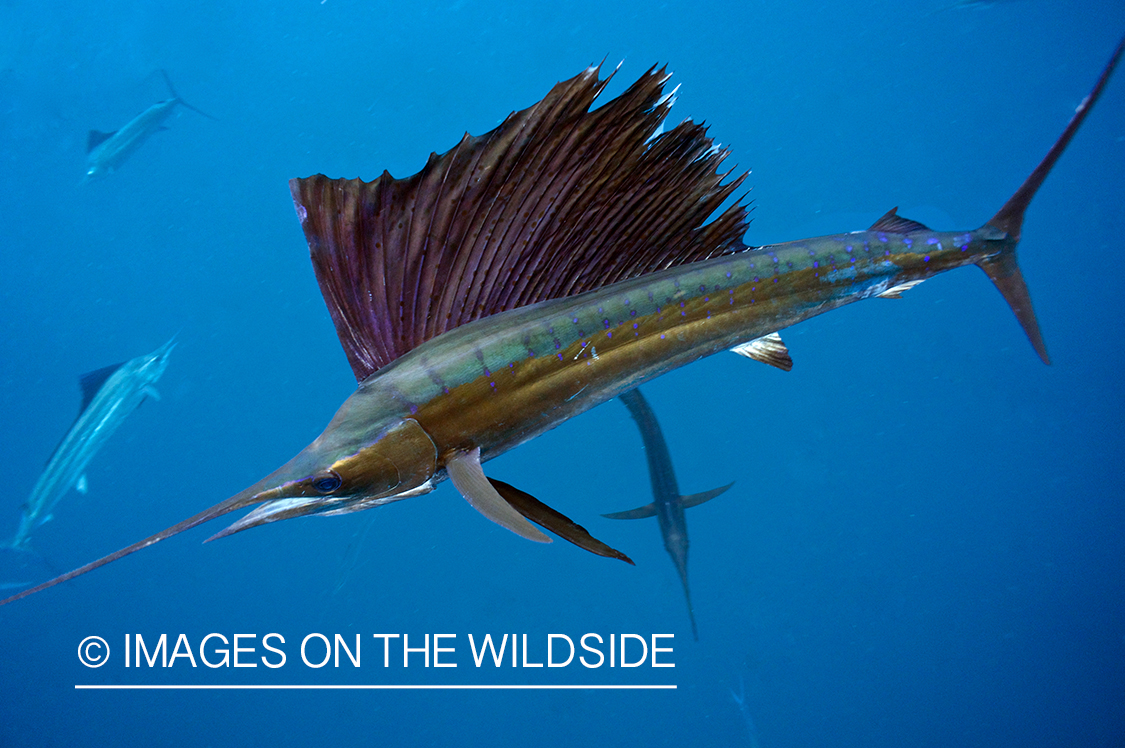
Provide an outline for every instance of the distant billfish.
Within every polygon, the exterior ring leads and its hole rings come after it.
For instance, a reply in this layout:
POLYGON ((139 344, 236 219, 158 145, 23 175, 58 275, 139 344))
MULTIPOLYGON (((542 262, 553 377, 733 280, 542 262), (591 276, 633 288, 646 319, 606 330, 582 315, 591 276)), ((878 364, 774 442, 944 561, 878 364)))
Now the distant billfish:
POLYGON ((83 181, 105 176, 113 172, 156 131, 164 129, 163 123, 172 113, 176 106, 180 105, 210 119, 217 119, 189 104, 179 97, 165 71, 161 71, 172 97, 149 107, 118 130, 111 132, 89 130, 87 142, 87 169, 83 181))
POLYGON ((740 674, 739 679, 740 691, 737 695, 730 689, 731 697, 738 708, 746 729, 746 732, 749 748, 758 748, 760 746, 756 724, 750 712, 746 700, 743 677, 740 674))
POLYGON ((78 417, 56 448, 23 508, 19 529, 6 546, 16 550, 28 550, 31 531, 51 518, 55 506, 72 487, 85 494, 85 471, 92 458, 124 421, 146 397, 159 398, 153 386, 165 370, 169 355, 175 344, 171 340, 154 352, 128 361, 91 372, 80 378, 83 400, 78 417))
POLYGON ((740 202, 720 208, 741 182, 718 170, 728 151, 716 148, 703 126, 689 120, 656 135, 675 97, 662 89, 669 75, 654 68, 613 101, 591 108, 607 84, 593 67, 555 86, 544 99, 480 137, 466 135, 452 151, 430 157, 422 172, 399 180, 385 172, 373 182, 318 175, 289 182, 321 290, 358 384, 319 437, 287 463, 244 491, 137 543, 0 602, 5 604, 75 577, 235 510, 254 508, 215 537, 294 517, 351 513, 428 493, 447 478, 475 510, 528 540, 551 542, 532 522, 594 553, 626 560, 558 512, 486 474, 481 465, 589 409, 674 369, 730 348, 778 367, 776 332, 858 300, 899 297, 904 290, 937 274, 967 266, 979 267, 1005 298, 1041 360, 1049 359, 1016 257, 1025 210, 1103 90, 1125 47, 1124 39, 1056 143, 1004 206, 978 229, 939 232, 889 211, 866 230, 757 247, 745 245, 746 209, 740 202))
POLYGON ((655 502, 632 510, 602 515, 611 519, 636 519, 657 517, 665 547, 675 564, 683 585, 694 639, 699 640, 690 593, 687 573, 688 537, 684 510, 701 504, 725 492, 734 483, 704 492, 686 496, 680 494, 668 448, 655 414, 638 388, 624 393, 619 396, 629 410, 639 429, 644 443, 655 502))

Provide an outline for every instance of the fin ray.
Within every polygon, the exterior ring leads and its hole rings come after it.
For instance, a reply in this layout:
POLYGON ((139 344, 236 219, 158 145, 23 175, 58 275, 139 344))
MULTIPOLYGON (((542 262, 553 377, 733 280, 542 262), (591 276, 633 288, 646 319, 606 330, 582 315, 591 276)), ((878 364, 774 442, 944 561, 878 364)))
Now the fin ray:
POLYGON ((508 116, 498 128, 481 136, 465 135, 456 147, 442 155, 432 154, 422 172, 399 180, 385 172, 373 182, 314 176, 289 182, 320 287, 355 376, 360 381, 424 341, 467 322, 535 302, 572 295, 649 272, 742 249, 747 209, 737 203, 706 223, 744 179, 717 171, 728 152, 714 148, 702 125, 686 122, 650 140, 672 104, 662 93, 668 74, 652 69, 620 96, 591 112, 590 107, 607 83, 594 67, 557 85, 536 105, 508 116))

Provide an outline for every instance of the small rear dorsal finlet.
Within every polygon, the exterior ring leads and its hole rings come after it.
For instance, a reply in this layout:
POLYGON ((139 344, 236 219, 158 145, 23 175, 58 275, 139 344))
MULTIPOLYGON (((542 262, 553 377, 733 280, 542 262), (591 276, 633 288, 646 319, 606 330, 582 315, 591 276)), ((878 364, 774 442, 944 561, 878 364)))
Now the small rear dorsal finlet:
POLYGON ((880 231, 884 232, 904 234, 916 231, 930 231, 928 227, 919 222, 897 215, 897 205, 881 217, 870 227, 869 231, 880 231))

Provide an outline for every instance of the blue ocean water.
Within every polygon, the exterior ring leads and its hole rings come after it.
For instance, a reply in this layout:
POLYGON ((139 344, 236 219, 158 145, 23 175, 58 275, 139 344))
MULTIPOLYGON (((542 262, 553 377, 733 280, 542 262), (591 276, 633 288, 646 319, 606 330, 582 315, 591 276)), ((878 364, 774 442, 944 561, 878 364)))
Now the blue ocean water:
MULTIPOLYGON (((701 640, 693 643, 678 580, 652 521, 615 523, 598 516, 651 500, 641 442, 624 407, 612 401, 489 464, 489 473, 530 491, 636 559, 636 569, 562 544, 533 545, 483 520, 445 484, 434 494, 348 517, 287 521, 200 546, 220 525, 193 531, 0 611, 0 745, 349 745, 884 746, 1125 745, 1125 484, 1121 469, 1125 354, 1118 246, 1125 227, 1125 83, 1120 72, 1027 213, 1020 259, 1054 363, 1043 367, 992 285, 972 268, 934 278, 895 302, 875 300, 830 313, 785 332, 796 366, 788 375, 732 355, 714 356, 645 386, 663 424, 685 493, 737 481, 729 493, 689 512, 691 581, 701 640), (474 667, 467 636, 528 635, 528 662, 543 662, 548 634, 672 634, 674 668, 474 667), (240 639, 255 667, 124 667, 125 636, 185 638, 196 654, 208 633, 240 639), (676 685, 676 690, 76 690, 75 685, 676 685), (457 668, 431 668, 393 648, 390 668, 375 634, 449 635, 457 668), (362 641, 362 666, 310 668, 300 661, 300 640, 311 633, 362 641), (95 634, 110 644, 108 666, 90 670, 75 655, 80 641, 95 634), (262 665, 266 633, 284 636, 285 666, 262 665)), ((609 92, 617 93, 654 63, 667 63, 681 87, 671 119, 702 119, 752 177, 752 245, 864 228, 891 207, 937 229, 974 228, 992 216, 1053 143, 1125 30, 1125 5, 1034 0, 945 10, 943 0, 910 2, 420 3, 77 3, 0 4, 0 471, 0 537, 11 533, 40 468, 75 414, 79 374, 150 351, 180 331, 158 401, 141 407, 91 465, 87 495, 69 495, 35 536, 39 580, 129 544, 236 493, 287 460, 317 435, 355 385, 313 277, 286 183, 293 176, 407 176, 467 132, 483 133, 593 62, 623 63, 609 92), (158 70, 166 69, 184 100, 219 117, 214 122, 182 108, 116 175, 80 187, 87 129, 112 130, 168 94, 158 70)))

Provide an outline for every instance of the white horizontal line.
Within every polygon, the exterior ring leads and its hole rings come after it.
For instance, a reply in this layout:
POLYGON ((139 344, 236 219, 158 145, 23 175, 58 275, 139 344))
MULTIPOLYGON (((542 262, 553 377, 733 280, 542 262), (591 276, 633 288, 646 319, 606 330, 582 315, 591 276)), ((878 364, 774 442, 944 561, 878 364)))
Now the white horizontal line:
POLYGON ((438 685, 434 684, 416 685, 377 684, 371 685, 305 685, 297 684, 203 685, 123 684, 99 685, 89 685, 77 684, 73 687, 77 690, 676 690, 677 686, 673 684, 667 685, 496 685, 484 684, 462 685, 438 685))

